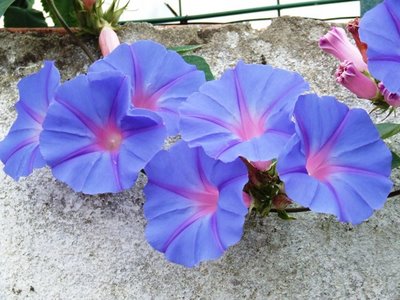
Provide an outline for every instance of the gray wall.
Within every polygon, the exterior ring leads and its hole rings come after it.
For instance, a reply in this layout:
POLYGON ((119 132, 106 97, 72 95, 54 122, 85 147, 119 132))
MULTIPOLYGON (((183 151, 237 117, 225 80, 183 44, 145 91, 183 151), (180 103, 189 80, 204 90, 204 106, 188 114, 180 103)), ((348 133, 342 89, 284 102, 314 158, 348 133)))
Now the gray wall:
MULTIPOLYGON (((70 188, 55 180, 48 169, 42 169, 17 183, 0 171, 0 299, 150 299, 154 298, 209 299, 400 299, 400 197, 390 198, 382 210, 375 213, 371 219, 356 227, 339 223, 332 216, 310 213, 296 214, 296 221, 284 221, 272 215, 265 219, 250 216, 246 223, 243 239, 217 261, 203 263, 199 268, 187 269, 167 262, 162 255, 151 248, 144 239, 143 193, 144 177, 140 178, 135 188, 116 195, 89 196, 72 192, 70 188)), ((333 58, 320 51, 317 45, 318 38, 329 30, 330 24, 299 18, 280 18, 265 30, 255 31, 246 25, 198 27, 152 27, 148 25, 130 25, 118 33, 123 41, 132 42, 138 39, 153 39, 169 46, 199 43, 204 45, 197 53, 206 57, 216 75, 242 58, 247 63, 260 63, 264 59, 270 64, 300 72, 310 83, 313 91, 323 95, 334 95, 353 107, 372 108, 366 101, 357 99, 334 81, 333 76, 337 63, 333 58)), ((88 62, 80 49, 73 45, 68 37, 57 35, 0 33, 0 139, 5 136, 15 117, 14 104, 18 97, 16 86, 19 79, 39 69, 43 59, 55 59, 64 81, 87 69, 88 62)), ((399 189, 399 171, 392 175, 399 189)), ((96 48, 95 40, 86 40, 92 50, 96 48)), ((399 141, 390 141, 399 151, 399 141)))

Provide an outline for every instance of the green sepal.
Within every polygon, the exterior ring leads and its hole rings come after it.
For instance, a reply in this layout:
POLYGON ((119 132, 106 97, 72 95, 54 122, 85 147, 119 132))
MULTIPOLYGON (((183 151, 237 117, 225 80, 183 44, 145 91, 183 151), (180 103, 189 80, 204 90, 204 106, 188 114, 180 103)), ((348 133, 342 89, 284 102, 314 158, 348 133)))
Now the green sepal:
POLYGON ((42 12, 33 9, 17 7, 18 6, 10 6, 7 10, 4 15, 4 26, 7 27, 48 27, 44 17, 42 12))
POLYGON ((90 11, 88 11, 85 9, 81 0, 74 0, 75 10, 81 33, 85 33, 93 35, 98 36, 101 31, 103 27, 107 26, 113 29, 118 29, 118 22, 120 17, 128 5, 129 1, 122 7, 117 9, 119 2, 118 0, 113 0, 106 12, 103 12, 102 7, 104 0, 99 0, 95 3, 90 11))
POLYGON ((399 133, 400 133, 400 124, 390 123, 382 123, 380 124, 376 124, 376 127, 378 130, 382 139, 385 139, 393 136, 399 133))
POLYGON ((278 210, 277 213, 278 217, 285 220, 296 220, 296 218, 287 214, 288 213, 284 210, 278 210))
POLYGON ((214 76, 211 71, 210 67, 203 57, 202 57, 195 55, 182 55, 183 59, 188 63, 196 66, 197 68, 198 69, 204 72, 207 81, 210 81, 215 79, 214 76))

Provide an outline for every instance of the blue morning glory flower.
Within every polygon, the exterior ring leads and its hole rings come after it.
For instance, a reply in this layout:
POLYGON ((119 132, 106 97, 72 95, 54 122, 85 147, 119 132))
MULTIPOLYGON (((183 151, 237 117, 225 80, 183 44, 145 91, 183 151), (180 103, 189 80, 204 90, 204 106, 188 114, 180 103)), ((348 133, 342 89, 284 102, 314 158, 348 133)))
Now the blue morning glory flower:
POLYGON ((360 25, 359 32, 361 40, 367 44, 368 69, 373 76, 383 82, 386 88, 392 93, 400 93, 400 17, 400 4, 398 0, 385 0, 383 3, 379 4, 364 15, 361 20, 360 25))
POLYGON ((287 195, 294 201, 317 212, 335 214, 340 221, 357 224, 365 220, 372 215, 373 211, 382 207, 392 187, 392 183, 390 179, 391 167, 391 152, 381 139, 378 132, 366 112, 361 109, 349 109, 346 105, 339 102, 333 97, 321 97, 313 94, 300 97, 295 107, 294 114, 297 134, 292 137, 287 146, 278 159, 277 168, 280 179, 284 182, 287 195))
POLYGON ((22 79, 18 85, 20 97, 19 101, 15 105, 18 116, 4 140, 0 142, 0 158, 4 165, 4 172, 17 181, 21 176, 27 176, 36 168, 42 167, 46 164, 39 149, 39 136, 42 130, 42 124, 47 112, 49 104, 53 102, 55 92, 60 83, 60 74, 52 61, 46 61, 43 68, 38 72, 22 79))
POLYGON ((58 179, 66 183, 76 191, 80 191, 89 194, 116 192, 129 188, 134 184, 138 173, 161 148, 166 135, 161 118, 151 112, 140 109, 134 109, 127 114, 130 98, 130 87, 129 78, 117 72, 110 71, 101 73, 92 73, 86 76, 81 75, 59 87, 55 97, 55 101, 50 107, 43 125, 43 131, 40 137, 40 148, 44 158, 52 169, 53 175, 58 179))
POLYGON ((144 190, 147 199, 145 203, 144 210, 148 223, 146 230, 146 236, 150 244, 159 251, 165 253, 168 260, 189 267, 196 266, 200 261, 215 259, 221 256, 228 247, 238 242, 242 235, 244 219, 248 211, 243 200, 242 189, 248 179, 246 166, 238 159, 230 163, 224 163, 208 157, 201 148, 189 148, 185 142, 181 141, 167 151, 159 152, 145 168, 148 182, 144 190))
POLYGON ((201 84, 205 83, 205 77, 203 72, 198 70, 194 65, 187 64, 180 55, 173 51, 167 50, 163 45, 150 41, 139 41, 130 45, 126 44, 121 44, 106 57, 95 62, 89 69, 90 72, 117 70, 129 76, 131 83, 131 102, 134 107, 146 109, 156 112, 161 116, 165 123, 169 134, 174 135, 178 133, 178 106, 192 93, 198 90, 201 84))
POLYGON ((299 74, 263 65, 250 65, 239 62, 235 68, 226 71, 219 80, 208 82, 202 86, 198 92, 191 95, 186 102, 182 104, 180 111, 182 120, 181 124, 182 138, 192 147, 201 146, 209 156, 227 162, 235 160, 240 155, 252 161, 265 161, 276 158, 294 131, 291 115, 294 105, 299 95, 308 89, 308 85, 299 74))

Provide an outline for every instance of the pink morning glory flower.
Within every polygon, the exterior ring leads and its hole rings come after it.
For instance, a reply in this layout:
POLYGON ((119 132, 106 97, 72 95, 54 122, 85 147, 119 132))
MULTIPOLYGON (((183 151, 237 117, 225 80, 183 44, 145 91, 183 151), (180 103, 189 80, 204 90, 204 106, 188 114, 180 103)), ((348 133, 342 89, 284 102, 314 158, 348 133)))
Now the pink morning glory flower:
POLYGON ((358 49, 349 40, 343 28, 337 27, 333 27, 327 34, 320 38, 319 47, 324 51, 336 57, 340 61, 342 62, 346 60, 354 63, 355 67, 362 72, 367 70, 367 64, 363 60, 362 55, 358 49))
POLYGON ((198 70, 194 65, 187 64, 179 54, 173 51, 167 50, 163 45, 150 41, 139 41, 130 45, 126 44, 122 44, 106 57, 94 63, 88 71, 92 72, 116 70, 129 76, 131 84, 131 103, 133 107, 146 109, 155 112, 161 116, 166 125, 169 134, 174 135, 178 133, 178 122, 179 118, 178 107, 190 94, 198 90, 199 86, 205 82, 205 76, 203 72, 198 70))
POLYGON ((66 183, 76 191, 91 194, 117 192, 129 188, 134 184, 138 173, 161 148, 166 136, 162 120, 154 113, 139 109, 135 109, 127 113, 131 96, 129 78, 117 72, 110 71, 79 76, 61 85, 56 93, 54 103, 50 106, 45 120, 43 124, 43 131, 40 137, 40 149, 45 160, 52 169, 53 175, 58 179, 66 183))
POLYGON ((148 182, 144 190, 147 199, 144 206, 145 215, 148 221, 146 232, 146 237, 152 247, 165 254, 166 258, 171 261, 189 267, 193 267, 202 261, 216 259, 221 256, 228 247, 238 242, 242 236, 244 220, 248 210, 244 202, 242 189, 248 179, 246 166, 238 159, 229 163, 224 163, 208 157, 201 148, 189 148, 185 142, 181 141, 175 145, 168 151, 160 151, 145 168, 148 182))
POLYGON ((346 105, 339 102, 333 97, 324 97, 320 98, 315 94, 300 96, 295 108, 294 113, 297 134, 292 137, 287 146, 278 159, 277 168, 280 179, 284 182, 286 192, 289 198, 296 202, 317 212, 335 214, 340 221, 356 224, 360 223, 372 215, 373 211, 382 208, 392 187, 392 183, 390 179, 392 157, 389 149, 381 139, 377 130, 366 112, 361 109, 349 109, 346 105))
POLYGON ((4 140, 0 142, 0 158, 4 165, 4 172, 17 181, 21 176, 26 176, 32 173, 33 169, 45 166, 46 164, 39 149, 39 136, 42 130, 42 124, 47 112, 49 106, 53 101, 56 90, 60 83, 60 75, 53 62, 46 61, 43 68, 38 72, 22 79, 18 85, 20 95, 20 99, 15 105, 18 116, 4 140))
POLYGON ((367 99, 371 99, 375 98, 378 92, 378 89, 376 84, 373 80, 362 73, 356 68, 353 62, 344 61, 340 63, 340 64, 335 74, 336 76, 336 81, 354 93, 357 97, 367 99))
POLYGON ((400 18, 400 4, 398 0, 385 0, 366 13, 362 18, 360 24, 359 32, 361 40, 368 45, 367 53, 368 59, 368 68, 371 74, 377 79, 383 82, 386 88, 392 93, 400 94, 400 18))
POLYGON ((276 158, 294 131, 291 115, 294 105, 299 95, 308 89, 308 85, 299 74, 265 65, 250 65, 239 62, 235 68, 227 70, 219 80, 208 82, 200 87, 199 91, 191 95, 181 107, 181 124, 182 138, 192 147, 201 146, 209 156, 227 162, 232 161, 241 156, 252 161, 266 161, 276 158))

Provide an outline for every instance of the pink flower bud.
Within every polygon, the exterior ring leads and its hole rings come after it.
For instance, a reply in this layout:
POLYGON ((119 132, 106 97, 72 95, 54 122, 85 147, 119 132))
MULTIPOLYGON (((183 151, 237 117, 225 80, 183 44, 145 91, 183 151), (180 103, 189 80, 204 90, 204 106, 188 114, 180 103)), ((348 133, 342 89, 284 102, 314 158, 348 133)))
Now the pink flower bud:
POLYGON ((367 70, 367 64, 363 60, 362 56, 357 47, 352 44, 347 37, 344 29, 337 27, 333 27, 327 34, 320 38, 319 45, 322 50, 334 56, 342 62, 346 60, 353 62, 357 69, 362 72, 367 70))
POLYGON ((367 62, 367 53, 366 55, 367 48, 367 44, 361 41, 361 40, 359 36, 359 19, 358 17, 351 21, 347 24, 346 28, 351 34, 352 35, 357 47, 361 54, 364 62, 367 62))
POLYGON ((272 161, 270 160, 268 161, 251 161, 251 164, 256 168, 261 171, 265 171, 269 169, 272 163, 272 161))
POLYGON ((107 26, 106 26, 102 28, 102 29, 99 36, 99 46, 103 56, 106 56, 114 50, 120 43, 119 39, 117 35, 113 29, 107 26))
POLYGON ((244 203, 247 208, 249 208, 252 202, 251 196, 245 192, 242 192, 243 198, 244 203))
POLYGON ((373 80, 362 73, 356 68, 353 62, 348 61, 344 61, 340 63, 340 64, 335 74, 337 82, 344 86, 360 98, 371 99, 375 98, 378 91, 377 86, 373 80))
POLYGON ((97 0, 82 0, 82 2, 86 10, 86 11, 90 11, 95 3, 96 3, 97 0))
POLYGON ((272 203, 277 210, 282 210, 287 209, 285 208, 293 202, 284 194, 278 194, 273 198, 272 203))
POLYGON ((400 95, 396 93, 391 93, 393 92, 388 91, 382 82, 381 81, 378 85, 379 90, 383 96, 386 102, 391 106, 396 107, 400 107, 400 95))

